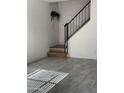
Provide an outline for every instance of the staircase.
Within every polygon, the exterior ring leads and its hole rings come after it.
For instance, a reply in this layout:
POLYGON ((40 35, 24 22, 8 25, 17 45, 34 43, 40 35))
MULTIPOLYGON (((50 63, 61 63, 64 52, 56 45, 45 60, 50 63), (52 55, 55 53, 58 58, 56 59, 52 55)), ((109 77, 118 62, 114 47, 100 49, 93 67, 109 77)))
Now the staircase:
POLYGON ((64 51, 64 45, 57 45, 50 47, 50 51, 48 52, 48 56, 51 57, 66 57, 66 55, 64 51))
POLYGON ((91 1, 88 1, 84 7, 72 18, 69 22, 64 25, 64 31, 65 29, 64 34, 65 32, 64 39, 65 37, 64 41, 64 45, 58 45, 51 47, 50 46, 50 51, 48 52, 48 56, 51 57, 67 57, 68 53, 68 42, 71 37, 75 34, 77 33, 75 32, 78 32, 90 19, 90 5, 91 1))

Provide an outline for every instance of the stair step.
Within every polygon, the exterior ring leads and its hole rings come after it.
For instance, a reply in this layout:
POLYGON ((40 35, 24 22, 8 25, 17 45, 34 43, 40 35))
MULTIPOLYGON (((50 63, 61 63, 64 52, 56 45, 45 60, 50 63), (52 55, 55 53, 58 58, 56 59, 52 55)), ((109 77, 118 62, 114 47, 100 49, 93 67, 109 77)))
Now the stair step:
POLYGON ((50 52, 55 52, 60 53, 64 53, 64 48, 50 48, 50 52))
POLYGON ((65 53, 61 53, 53 52, 48 52, 48 56, 51 57, 66 57, 65 53))

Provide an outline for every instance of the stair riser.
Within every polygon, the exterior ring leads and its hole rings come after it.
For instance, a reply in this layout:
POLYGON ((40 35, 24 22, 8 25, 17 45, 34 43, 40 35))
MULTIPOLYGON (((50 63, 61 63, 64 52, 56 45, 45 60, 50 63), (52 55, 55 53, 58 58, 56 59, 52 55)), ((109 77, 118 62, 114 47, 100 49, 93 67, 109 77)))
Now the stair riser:
POLYGON ((64 53, 64 49, 54 48, 50 48, 50 52, 53 52, 64 53))
POLYGON ((51 57, 66 57, 66 55, 62 53, 48 53, 48 56, 51 57))

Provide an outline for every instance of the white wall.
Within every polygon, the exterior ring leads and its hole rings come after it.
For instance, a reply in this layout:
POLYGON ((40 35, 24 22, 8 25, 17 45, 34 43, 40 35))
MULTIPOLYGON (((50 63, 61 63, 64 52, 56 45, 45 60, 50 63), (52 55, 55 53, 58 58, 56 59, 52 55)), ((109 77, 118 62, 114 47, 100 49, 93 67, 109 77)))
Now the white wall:
POLYGON ((97 7, 96 3, 96 0, 92 0, 91 3, 91 20, 82 28, 69 40, 69 56, 71 57, 82 58, 97 59, 97 26, 96 28, 97 24, 97 16, 96 5, 97 7))
POLYGON ((57 43, 56 38, 58 37, 55 37, 54 31, 55 31, 53 27, 53 23, 52 25, 50 14, 52 6, 48 3, 44 2, 40 0, 29 0, 27 1, 28 5, 27 9, 28 13, 27 20, 28 18, 28 30, 27 35, 28 33, 27 40, 27 61, 28 63, 42 58, 48 55, 47 54, 47 53, 49 49, 49 47, 57 43))
POLYGON ((64 44, 64 25, 72 19, 78 12, 79 11, 80 11, 82 7, 86 4, 86 2, 90 1, 88 0, 73 0, 75 1, 71 1, 59 2, 59 8, 61 16, 60 18, 59 31, 59 42, 60 44, 64 44))
MULTIPOLYGON (((59 20, 55 19, 53 20, 52 21, 52 26, 53 32, 50 34, 54 35, 52 36, 53 40, 52 39, 53 45, 60 43, 59 42, 59 20)), ((51 3, 50 2, 51 8, 52 6, 51 11, 55 11, 59 13, 58 3, 51 3)))

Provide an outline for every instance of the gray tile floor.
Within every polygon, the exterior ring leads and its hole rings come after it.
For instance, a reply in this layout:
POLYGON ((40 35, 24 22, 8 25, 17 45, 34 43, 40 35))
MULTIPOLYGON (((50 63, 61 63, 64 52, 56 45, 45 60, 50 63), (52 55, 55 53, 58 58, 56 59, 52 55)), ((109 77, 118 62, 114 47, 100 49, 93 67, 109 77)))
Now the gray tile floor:
POLYGON ((97 61, 92 59, 85 59, 69 58, 54 58, 50 57, 52 58, 47 58, 43 60, 33 63, 29 64, 27 67, 27 72, 28 74, 40 68, 41 69, 43 69, 57 71, 68 73, 70 74, 63 80, 59 83, 47 93, 97 93, 97 61))

